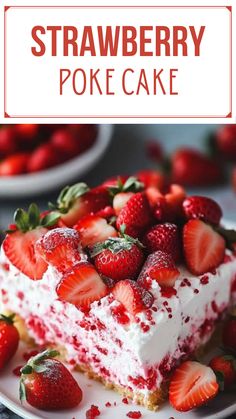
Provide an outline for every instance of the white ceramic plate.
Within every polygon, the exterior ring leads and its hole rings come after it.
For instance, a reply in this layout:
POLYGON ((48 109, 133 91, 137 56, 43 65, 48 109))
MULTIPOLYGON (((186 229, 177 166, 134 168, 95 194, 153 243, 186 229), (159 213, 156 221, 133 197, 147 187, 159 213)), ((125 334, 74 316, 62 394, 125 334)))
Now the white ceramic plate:
POLYGON ((160 412, 151 412, 144 408, 137 406, 130 402, 128 405, 122 403, 122 397, 111 390, 107 390, 99 383, 90 380, 80 373, 75 373, 74 375, 82 388, 84 396, 80 406, 75 409, 59 412, 54 412, 40 411, 33 408, 25 402, 21 406, 18 397, 19 378, 13 375, 12 371, 15 367, 24 364, 22 354, 26 349, 25 345, 21 344, 17 354, 4 372, 1 373, 0 380, 0 401, 13 411, 23 418, 28 419, 86 419, 85 412, 90 408, 91 404, 97 405, 101 412, 101 419, 127 418, 126 414, 130 411, 141 411, 143 415, 142 419, 168 419, 172 418, 177 419, 222 419, 236 412, 236 400, 235 393, 225 393, 219 396, 208 405, 191 412, 183 413, 179 413, 172 409, 168 403, 162 406, 160 412), (109 401, 112 405, 110 408, 104 405, 109 401))
POLYGON ((98 162, 105 152, 110 142, 113 131, 113 125, 109 124, 98 125, 98 133, 96 141, 92 147, 87 151, 79 156, 72 159, 65 163, 44 171, 33 174, 21 175, 12 177, 2 178, 0 176, 0 197, 10 197, 14 198, 21 197, 25 197, 50 191, 64 185, 76 178, 80 177, 90 170, 98 162))
MULTIPOLYGON (((19 379, 12 372, 14 368, 25 363, 21 354, 27 350, 26 344, 21 344, 17 354, 8 366, 0 375, 0 402, 1 402, 24 419, 86 419, 86 411, 90 408, 91 404, 97 405, 101 412, 101 419, 127 418, 126 414, 130 411, 141 411, 143 419, 223 419, 231 415, 236 414, 236 397, 235 390, 231 392, 226 392, 219 395, 207 406, 185 413, 180 413, 171 408, 169 404, 165 403, 158 412, 152 412, 142 407, 136 405, 130 402, 128 405, 122 403, 122 397, 113 391, 105 389, 102 384, 90 380, 81 373, 73 373, 82 388, 84 397, 78 408, 60 412, 47 412, 37 410, 33 408, 25 402, 23 405, 20 404, 18 396, 19 379), (104 405, 109 401, 112 405, 110 408, 104 405)), ((228 221, 223 224, 229 228, 236 228, 236 224, 228 221)), ((207 355, 206 360, 206 364, 216 352, 207 355)))

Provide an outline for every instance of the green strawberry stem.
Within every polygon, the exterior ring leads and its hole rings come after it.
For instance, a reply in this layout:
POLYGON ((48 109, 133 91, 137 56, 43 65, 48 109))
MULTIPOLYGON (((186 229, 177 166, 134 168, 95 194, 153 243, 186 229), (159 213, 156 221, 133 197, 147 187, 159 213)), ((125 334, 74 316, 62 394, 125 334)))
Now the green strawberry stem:
POLYGON ((136 177, 131 176, 126 180, 124 184, 122 182, 120 178, 118 177, 117 181, 117 185, 111 186, 109 189, 110 195, 113 197, 117 194, 121 192, 138 192, 144 189, 144 184, 139 181, 138 180, 136 177))
POLYGON ((55 357, 59 355, 59 352, 53 349, 48 349, 30 358, 26 365, 21 369, 21 373, 26 374, 30 374, 34 371, 38 372, 42 372, 45 371, 46 367, 43 367, 43 370, 39 371, 39 367, 41 362, 46 359, 55 357))
POLYGON ((87 184, 81 182, 76 184, 72 186, 66 186, 60 193, 57 199, 56 204, 50 203, 48 204, 50 209, 56 210, 63 214, 66 214, 74 204, 77 199, 89 191, 90 189, 87 185, 87 184))
POLYGON ((18 230, 22 231, 24 233, 33 230, 38 227, 46 227, 44 228, 50 227, 56 224, 60 217, 59 213, 53 212, 49 213, 42 217, 40 217, 40 212, 38 207, 35 203, 31 203, 27 211, 20 208, 17 209, 14 214, 14 220, 16 225, 15 229, 8 230, 7 233, 12 233, 18 230))
POLYGON ((0 314, 0 321, 2 321, 10 325, 13 325, 14 323, 15 314, 10 314, 12 315, 7 316, 3 314, 0 314))
POLYGON ((21 376, 19 388, 19 396, 21 403, 25 400, 26 400, 26 391, 24 382, 25 376, 26 375, 32 374, 34 372, 39 374, 44 372, 48 369, 47 368, 46 366, 41 364, 42 361, 48 358, 52 358, 58 356, 59 354, 60 353, 56 350, 52 349, 48 349, 30 358, 26 365, 21 368, 20 373, 21 371, 21 376))

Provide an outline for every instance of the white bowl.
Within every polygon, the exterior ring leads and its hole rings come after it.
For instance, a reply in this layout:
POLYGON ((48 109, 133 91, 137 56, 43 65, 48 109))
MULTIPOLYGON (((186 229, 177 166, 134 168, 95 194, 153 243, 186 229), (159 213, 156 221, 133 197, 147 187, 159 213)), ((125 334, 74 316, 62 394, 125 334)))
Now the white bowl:
POLYGON ((113 131, 113 125, 109 124, 98 125, 98 132, 96 140, 92 147, 82 154, 62 164, 40 172, 9 177, 0 178, 0 197, 10 198, 25 197, 42 193, 64 186, 73 180, 80 177, 90 170, 101 158, 105 152, 110 142, 113 131))

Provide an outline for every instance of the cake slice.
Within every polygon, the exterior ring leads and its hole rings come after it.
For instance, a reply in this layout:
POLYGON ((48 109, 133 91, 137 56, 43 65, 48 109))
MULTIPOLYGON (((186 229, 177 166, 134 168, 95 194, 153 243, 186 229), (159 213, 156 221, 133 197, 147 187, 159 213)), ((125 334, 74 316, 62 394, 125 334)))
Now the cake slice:
POLYGON ((34 204, 27 211, 18 210, 15 215, 15 224, 11 225, 2 246, 0 265, 0 300, 1 312, 13 312, 18 314, 22 336, 32 338, 37 345, 58 347, 68 363, 148 408, 155 410, 165 398, 170 373, 184 359, 188 359, 209 341, 219 322, 236 301, 236 256, 232 250, 235 234, 220 227, 221 211, 218 205, 212 200, 200 197, 186 198, 182 187, 172 186, 166 194, 155 187, 147 188, 135 178, 109 182, 90 191, 83 183, 66 189, 61 193, 56 206, 47 213, 40 214, 34 204))

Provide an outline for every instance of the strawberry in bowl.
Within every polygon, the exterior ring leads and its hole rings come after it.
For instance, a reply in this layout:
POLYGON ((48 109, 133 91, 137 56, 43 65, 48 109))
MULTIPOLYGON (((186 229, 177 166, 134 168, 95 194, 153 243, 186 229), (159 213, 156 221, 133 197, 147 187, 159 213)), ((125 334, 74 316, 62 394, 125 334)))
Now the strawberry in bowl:
POLYGON ((113 129, 112 125, 59 125, 46 125, 23 124, 19 125, 8 125, 0 128, 0 196, 5 197, 22 197, 39 194, 62 186, 85 173, 96 164, 105 152, 110 142, 113 129))

